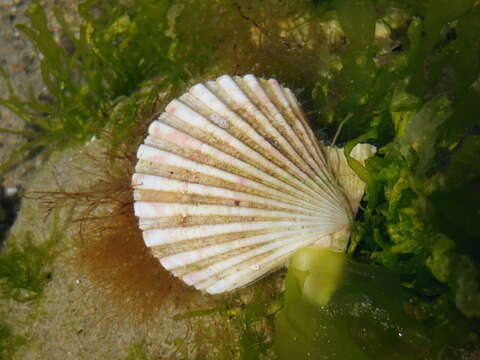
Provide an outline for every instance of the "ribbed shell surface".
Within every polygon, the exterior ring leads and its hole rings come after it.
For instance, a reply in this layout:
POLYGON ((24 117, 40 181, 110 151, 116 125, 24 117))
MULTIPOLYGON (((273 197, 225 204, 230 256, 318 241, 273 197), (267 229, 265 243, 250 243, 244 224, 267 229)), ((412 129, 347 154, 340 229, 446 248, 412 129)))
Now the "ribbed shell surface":
MULTIPOLYGON (((328 247, 344 251, 350 231, 350 225, 364 191, 364 185, 348 167, 341 149, 325 147, 318 142, 307 122, 293 93, 275 80, 259 79, 252 75, 230 77, 226 75, 215 80, 193 86, 187 93, 169 103, 159 118, 151 123, 147 136, 137 153, 138 161, 133 178, 135 209, 145 242, 164 267, 190 285, 213 294, 232 290, 247 284, 286 264, 289 257, 295 250, 307 246, 328 247)), ((374 147, 362 144, 355 148, 352 155, 361 162, 374 152, 374 147)))

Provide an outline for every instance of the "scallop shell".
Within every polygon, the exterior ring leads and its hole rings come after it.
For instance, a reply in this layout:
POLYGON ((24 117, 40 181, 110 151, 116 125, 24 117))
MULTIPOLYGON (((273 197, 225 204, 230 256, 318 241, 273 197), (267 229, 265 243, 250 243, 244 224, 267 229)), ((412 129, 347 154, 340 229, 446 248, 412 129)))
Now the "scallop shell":
MULTIPOLYGON (((291 254, 299 248, 307 246, 327 247, 340 251, 345 250, 350 232, 351 221, 356 212, 364 190, 364 184, 347 165, 342 149, 322 146, 316 139, 291 90, 282 86, 275 80, 259 79, 252 75, 240 77, 224 75, 213 81, 195 85, 185 94, 169 103, 163 113, 149 126, 148 135, 137 151, 138 160, 133 177, 134 207, 145 242, 164 267, 189 285, 212 294, 230 291, 250 283, 268 273, 286 265, 291 254)), ((354 149, 351 155, 361 162, 374 153, 376 148, 367 144, 359 144, 354 149)))

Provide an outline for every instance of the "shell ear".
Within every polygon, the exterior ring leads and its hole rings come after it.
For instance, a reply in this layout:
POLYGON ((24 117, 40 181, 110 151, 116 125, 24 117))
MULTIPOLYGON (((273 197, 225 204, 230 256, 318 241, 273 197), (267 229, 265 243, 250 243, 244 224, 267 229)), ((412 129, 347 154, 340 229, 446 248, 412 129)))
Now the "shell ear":
MULTIPOLYGON (((364 193, 365 189, 365 182, 360 179, 348 164, 344 153, 344 149, 331 146, 325 148, 326 157, 332 172, 339 186, 348 200, 352 216, 355 216, 364 193)), ((366 159, 372 156, 376 153, 376 147, 369 144, 357 144, 353 149, 350 155, 357 160, 363 165, 366 159)))
POLYGON ((168 104, 165 111, 149 126, 148 135, 137 153, 138 160, 133 178, 136 215, 146 244, 164 267, 189 285, 212 294, 230 291, 248 284, 286 264, 291 254, 301 247, 313 245, 344 250, 349 234, 352 202, 356 199, 358 208, 360 185, 347 179, 351 174, 336 149, 325 151, 338 159, 326 157, 324 147, 318 142, 292 92, 274 80, 257 79, 253 74, 242 77, 224 75, 216 80, 193 86, 188 92, 168 104), (333 172, 331 165, 334 161, 338 169, 333 172))

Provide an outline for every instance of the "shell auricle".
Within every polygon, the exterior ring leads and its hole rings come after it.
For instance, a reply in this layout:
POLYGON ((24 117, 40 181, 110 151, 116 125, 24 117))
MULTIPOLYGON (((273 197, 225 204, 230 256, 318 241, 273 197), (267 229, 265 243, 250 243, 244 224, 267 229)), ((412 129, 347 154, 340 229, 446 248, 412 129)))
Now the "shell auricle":
MULTIPOLYGON (((137 152, 138 160, 133 177, 134 208, 146 244, 164 267, 189 285, 212 294, 230 291, 250 283, 266 274, 286 265, 291 254, 300 248, 308 246, 321 247, 344 251, 348 241, 352 219, 355 215, 364 191, 364 184, 348 166, 342 149, 322 145, 314 135, 292 91, 282 86, 275 79, 265 80, 248 74, 242 77, 223 75, 216 80, 194 85, 186 93, 170 102, 163 113, 150 124, 147 137, 137 152)), ((374 146, 359 143, 352 151, 352 156, 361 162, 376 152, 374 146)))

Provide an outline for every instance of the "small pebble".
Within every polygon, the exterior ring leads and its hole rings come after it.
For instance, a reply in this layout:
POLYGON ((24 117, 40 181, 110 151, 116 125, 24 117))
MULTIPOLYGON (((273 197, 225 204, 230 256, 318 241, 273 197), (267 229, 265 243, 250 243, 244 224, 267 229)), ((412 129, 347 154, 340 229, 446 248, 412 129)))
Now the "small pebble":
POLYGON ((4 188, 4 193, 5 197, 14 197, 18 192, 18 188, 14 186, 11 186, 4 188))

